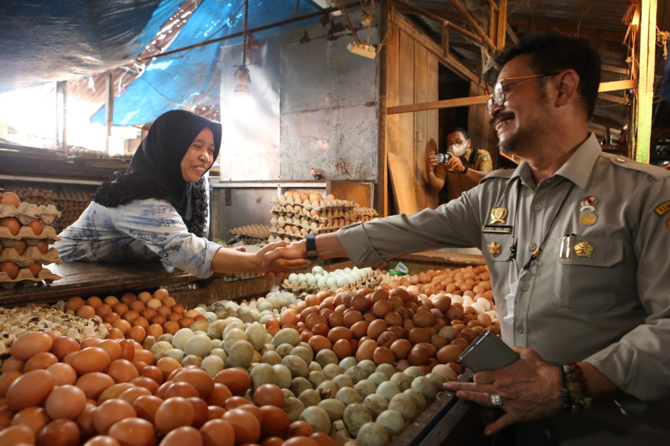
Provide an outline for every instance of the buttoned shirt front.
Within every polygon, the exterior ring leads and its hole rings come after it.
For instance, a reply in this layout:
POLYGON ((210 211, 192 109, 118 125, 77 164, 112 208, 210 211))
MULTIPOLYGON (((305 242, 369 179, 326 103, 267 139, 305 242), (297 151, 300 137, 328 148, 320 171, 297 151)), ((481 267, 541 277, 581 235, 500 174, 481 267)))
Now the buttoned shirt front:
POLYGON ((516 170, 493 172, 477 187, 435 210, 427 209, 416 214, 394 216, 340 229, 338 238, 349 256, 358 266, 379 265, 386 259, 400 254, 444 247, 481 247, 489 267, 496 304, 501 319, 509 315, 510 324, 501 324, 502 338, 508 344, 536 349, 548 362, 589 361, 622 390, 639 401, 654 402, 670 394, 670 246, 670 212, 661 214, 658 207, 670 201, 670 172, 603 153, 592 134, 554 175, 535 184, 529 166, 523 161, 516 170), (508 314, 509 303, 504 299, 517 277, 519 281, 513 296, 513 313, 508 314), (540 245, 542 250, 524 275, 520 271, 540 245), (498 218, 491 216, 494 209, 498 218))

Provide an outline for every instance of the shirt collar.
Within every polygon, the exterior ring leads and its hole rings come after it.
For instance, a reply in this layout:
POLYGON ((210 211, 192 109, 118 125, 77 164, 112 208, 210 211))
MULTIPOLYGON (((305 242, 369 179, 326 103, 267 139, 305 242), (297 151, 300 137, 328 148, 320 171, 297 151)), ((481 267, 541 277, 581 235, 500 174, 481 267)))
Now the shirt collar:
MULTIPOLYGON (((601 148, 594 133, 590 133, 589 137, 582 143, 565 164, 563 164, 553 176, 560 176, 570 181, 583 190, 585 190, 596 162, 601 153, 601 148)), ((530 168, 524 159, 515 170, 511 178, 520 177, 523 182, 527 184, 535 184, 530 169, 530 168)))

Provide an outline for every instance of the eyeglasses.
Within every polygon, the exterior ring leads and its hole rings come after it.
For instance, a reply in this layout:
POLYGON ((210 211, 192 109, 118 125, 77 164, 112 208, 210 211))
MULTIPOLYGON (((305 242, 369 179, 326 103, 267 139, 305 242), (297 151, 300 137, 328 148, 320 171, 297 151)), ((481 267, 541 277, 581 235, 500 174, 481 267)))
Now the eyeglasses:
POLYGON ((459 140, 461 139, 454 141, 447 141, 446 145, 449 147, 453 146, 454 145, 461 145, 465 143, 467 141, 459 140))
POLYGON ((487 110, 490 112, 494 104, 498 106, 502 106, 506 99, 506 93, 505 86, 522 82, 526 80, 545 77, 560 74, 560 71, 555 73, 541 74, 504 78, 499 80, 495 85, 492 93, 487 102, 487 110))

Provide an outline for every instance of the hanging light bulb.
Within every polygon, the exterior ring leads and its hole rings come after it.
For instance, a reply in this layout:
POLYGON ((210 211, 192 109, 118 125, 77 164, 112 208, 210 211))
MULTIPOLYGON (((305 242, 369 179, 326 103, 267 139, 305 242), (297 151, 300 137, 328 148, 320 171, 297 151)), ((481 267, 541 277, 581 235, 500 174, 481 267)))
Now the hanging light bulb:
POLYGON ((230 108, 235 111, 232 115, 243 119, 248 117, 255 110, 255 104, 249 90, 249 85, 251 82, 249 69, 244 65, 239 65, 233 75, 233 76, 236 81, 236 85, 231 100, 230 108))

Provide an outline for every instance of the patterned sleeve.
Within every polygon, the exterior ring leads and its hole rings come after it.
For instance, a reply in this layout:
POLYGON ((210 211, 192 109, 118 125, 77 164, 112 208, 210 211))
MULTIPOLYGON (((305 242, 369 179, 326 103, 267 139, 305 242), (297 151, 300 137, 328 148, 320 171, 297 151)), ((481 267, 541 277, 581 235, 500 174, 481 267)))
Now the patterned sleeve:
POLYGON ((115 224, 116 229, 139 241, 169 264, 201 278, 205 278, 211 275, 210 268, 214 256, 221 246, 206 239, 197 236, 189 232, 181 217, 174 207, 165 201, 151 199, 135 201, 127 205, 119 206, 115 224))

